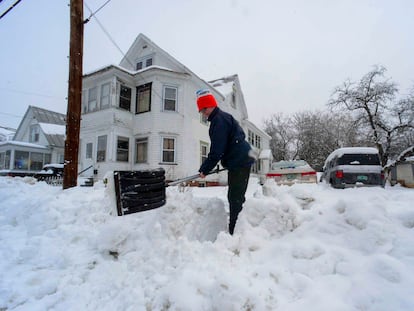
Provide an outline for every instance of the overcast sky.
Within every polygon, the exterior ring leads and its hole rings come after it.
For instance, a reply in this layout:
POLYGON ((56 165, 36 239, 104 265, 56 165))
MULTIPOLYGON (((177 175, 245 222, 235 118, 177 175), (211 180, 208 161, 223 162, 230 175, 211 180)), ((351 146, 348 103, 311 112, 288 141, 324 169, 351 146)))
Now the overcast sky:
MULTIPOLYGON (((414 1, 410 0, 258 0, 254 1, 240 0, 157 0, 149 1, 127 0, 112 0, 96 14, 99 23, 93 18, 85 25, 84 42, 84 74, 106 65, 119 63, 138 34, 142 33, 204 80, 211 80, 234 74, 239 75, 250 119, 260 127, 264 119, 277 112, 288 114, 306 110, 323 110, 335 86, 342 84, 347 78, 357 81, 377 64, 387 67, 387 76, 399 85, 401 95, 406 94, 414 85, 414 1), (121 51, 113 43, 105 32, 109 34, 121 51)), ((0 19, 0 126, 17 127, 28 106, 32 105, 66 113, 69 45, 69 1, 36 0, 32 1, 22 1, 4 17, 0 19)), ((86 19, 90 14, 88 7, 94 12, 108 0, 85 0, 84 14, 86 19)), ((0 14, 7 10, 17 0, 2 0, 0 4, 0 14)))

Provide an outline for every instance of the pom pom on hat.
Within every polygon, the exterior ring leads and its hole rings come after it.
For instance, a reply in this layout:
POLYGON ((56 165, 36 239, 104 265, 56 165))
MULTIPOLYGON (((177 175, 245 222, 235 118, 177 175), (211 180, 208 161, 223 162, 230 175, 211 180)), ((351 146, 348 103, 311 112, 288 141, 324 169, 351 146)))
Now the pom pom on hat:
POLYGON ((199 90, 196 92, 197 98, 197 102, 198 110, 200 111, 205 108, 217 107, 217 103, 216 100, 209 90, 205 89, 201 90, 199 90))

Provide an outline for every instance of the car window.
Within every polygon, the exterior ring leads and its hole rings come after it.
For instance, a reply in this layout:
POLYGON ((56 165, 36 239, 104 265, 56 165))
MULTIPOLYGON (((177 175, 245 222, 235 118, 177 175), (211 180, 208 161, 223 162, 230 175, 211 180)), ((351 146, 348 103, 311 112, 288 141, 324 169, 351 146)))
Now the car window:
POLYGON ((302 160, 298 160, 294 161, 280 161, 273 164, 272 167, 273 170, 278 169, 290 169, 308 165, 306 161, 302 160))
POLYGON ((378 154, 345 154, 338 158, 337 164, 340 165, 380 165, 378 154))

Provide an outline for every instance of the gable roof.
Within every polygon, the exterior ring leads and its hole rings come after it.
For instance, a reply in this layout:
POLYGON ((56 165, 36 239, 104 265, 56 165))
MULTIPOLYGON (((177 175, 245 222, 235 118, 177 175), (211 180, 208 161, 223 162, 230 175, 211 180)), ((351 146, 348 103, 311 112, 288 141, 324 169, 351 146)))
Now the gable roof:
POLYGON ((140 50, 154 51, 150 54, 156 54, 160 55, 170 61, 170 62, 174 68, 168 68, 174 71, 180 71, 194 74, 190 70, 161 48, 146 36, 144 34, 140 33, 136 38, 124 56, 118 66, 131 70, 135 70, 134 63, 137 56, 143 55, 143 56, 148 54, 140 50))
POLYGON ((96 75, 112 70, 116 71, 117 70, 127 74, 133 77, 144 72, 153 70, 157 70, 177 73, 180 74, 185 74, 183 73, 176 72, 168 68, 153 65, 139 70, 132 71, 117 65, 107 65, 107 66, 100 68, 90 72, 84 74, 82 78, 87 78, 96 75))
POLYGON ((29 106, 29 109, 32 109, 33 116, 39 123, 43 123, 61 125, 66 125, 65 117, 67 117, 63 114, 59 113, 41 108, 33 106, 29 106))
POLYGON ((140 49, 141 51, 145 45, 145 49, 151 50, 154 52, 151 54, 155 54, 166 60, 170 63, 171 68, 163 68, 165 69, 180 73, 188 74, 195 77, 205 85, 202 87, 207 87, 212 89, 213 94, 222 100, 226 97, 214 88, 206 81, 202 79, 188 68, 177 60, 147 37, 144 34, 140 33, 136 38, 125 55, 124 56, 119 64, 119 66, 131 71, 135 70, 133 61, 136 61, 136 56, 140 54, 140 49))
POLYGON ((46 137, 50 146, 63 147, 64 147, 65 143, 65 135, 55 134, 45 134, 46 137))
POLYGON ((65 141, 65 134, 62 134, 66 131, 62 127, 66 127, 66 116, 63 114, 49 110, 33 106, 29 106, 21 122, 20 123, 15 135, 14 140, 21 130, 24 125, 27 118, 31 117, 37 120, 48 142, 50 146, 64 147, 65 141), (50 124, 55 125, 56 130, 51 132, 50 128, 50 124))

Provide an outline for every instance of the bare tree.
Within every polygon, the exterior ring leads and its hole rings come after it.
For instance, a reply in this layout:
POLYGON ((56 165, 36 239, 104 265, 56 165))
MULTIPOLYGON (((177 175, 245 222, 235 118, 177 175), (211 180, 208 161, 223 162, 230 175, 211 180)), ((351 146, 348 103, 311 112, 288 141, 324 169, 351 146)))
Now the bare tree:
POLYGON ((320 114, 324 121, 324 128, 326 133, 330 135, 332 140, 332 144, 327 147, 331 152, 337 148, 349 146, 356 146, 360 145, 363 138, 361 131, 361 126, 358 121, 353 119, 350 113, 346 111, 347 112, 335 112, 320 114))
POLYGON ((402 150, 404 150, 414 145, 414 90, 405 98, 400 100, 393 108, 390 112, 390 116, 389 119, 398 120, 394 126, 386 122, 379 124, 382 130, 386 133, 386 138, 391 137, 389 138, 393 141, 389 150, 389 156, 394 158, 400 154, 402 150))
POLYGON ((412 104, 409 99, 395 102, 396 95, 399 91, 394 83, 385 78, 386 69, 382 66, 375 66, 373 70, 362 77, 358 84, 348 81, 335 89, 328 104, 333 108, 346 109, 354 113, 357 122, 363 126, 365 125, 367 141, 378 148, 381 159, 382 165, 386 164, 392 151, 394 140, 397 135, 413 127, 412 109, 412 104), (405 117, 410 114, 412 117, 405 117))
POLYGON ((293 118, 293 122, 295 130, 295 134, 297 153, 297 158, 304 159, 316 170, 321 170, 328 155, 334 150, 345 145, 352 145, 357 143, 358 139, 358 128, 355 124, 354 120, 346 113, 324 113, 320 111, 311 112, 310 111, 296 113, 293 118))
POLYGON ((312 112, 307 111, 303 112, 299 112, 290 117, 285 116, 281 113, 272 115, 270 119, 264 121, 265 131, 272 137, 270 145, 275 161, 283 160, 300 159, 306 160, 311 166, 317 170, 321 169, 327 156, 337 148, 345 146, 356 146, 361 143, 359 125, 351 118, 350 114, 341 112, 325 113, 318 111, 312 112))
POLYGON ((297 158, 307 161, 314 169, 319 170, 321 169, 321 163, 323 163, 326 157, 324 150, 331 142, 326 140, 322 145, 322 141, 326 138, 330 139, 332 137, 324 137, 326 133, 324 130, 324 123, 318 114, 306 111, 308 112, 300 112, 295 114, 293 118, 296 131, 297 158))
POLYGON ((270 119, 264 121, 264 131, 271 136, 270 147, 275 161, 284 160, 289 159, 292 155, 292 151, 291 147, 293 140, 293 134, 292 125, 291 121, 289 117, 285 117, 282 113, 276 113, 271 116, 270 119))

